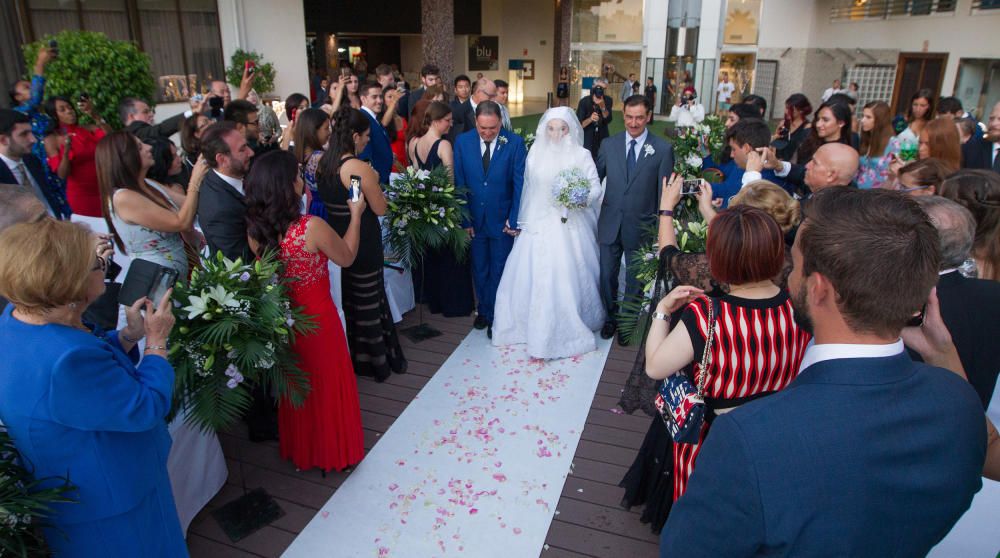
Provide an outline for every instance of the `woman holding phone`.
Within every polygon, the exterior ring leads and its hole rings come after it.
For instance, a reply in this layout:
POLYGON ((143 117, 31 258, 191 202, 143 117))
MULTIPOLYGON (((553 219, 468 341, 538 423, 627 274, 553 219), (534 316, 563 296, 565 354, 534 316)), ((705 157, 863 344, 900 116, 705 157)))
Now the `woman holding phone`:
POLYGON ((45 109, 55 127, 55 132, 48 135, 45 140, 49 166, 60 178, 66 181, 66 192, 67 200, 74 214, 97 218, 102 217, 101 205, 94 156, 97 143, 107 134, 112 132, 111 128, 96 111, 89 97, 81 93, 78 106, 80 111, 95 121, 97 126, 80 125, 78 121, 78 113, 70 99, 62 96, 56 96, 46 100, 45 109))
POLYGON ((355 371, 358 375, 373 376, 378 383, 384 381, 392 372, 403 373, 407 368, 389 306, 384 284, 382 231, 378 217, 385 214, 387 206, 377 175, 371 166, 357 158, 369 141, 371 131, 368 118, 358 110, 344 104, 333 117, 334 125, 328 148, 320 161, 318 175, 318 193, 326 206, 328 222, 340 236, 346 234, 351 218, 348 201, 352 197, 351 188, 359 189, 368 204, 361 218, 360 243, 354 263, 342 271, 343 310, 345 314, 347 334, 355 371))
POLYGON ((132 257, 147 260, 176 270, 180 278, 187 279, 189 269, 184 234, 200 249, 200 235, 192 230, 197 211, 200 186, 208 167, 202 157, 195 166, 185 195, 175 189, 170 189, 146 177, 154 164, 151 146, 141 142, 131 133, 119 131, 107 136, 98 143, 95 156, 102 203, 106 209, 105 220, 120 250, 132 257))

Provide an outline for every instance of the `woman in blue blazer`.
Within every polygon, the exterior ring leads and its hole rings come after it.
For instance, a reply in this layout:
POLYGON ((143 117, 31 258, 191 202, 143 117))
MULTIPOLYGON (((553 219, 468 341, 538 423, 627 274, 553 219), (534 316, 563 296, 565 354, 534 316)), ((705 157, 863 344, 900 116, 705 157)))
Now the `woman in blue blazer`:
POLYGON ((89 230, 76 224, 47 220, 12 226, 0 234, 0 294, 12 302, 0 316, 0 419, 9 431, 25 463, 37 479, 49 479, 47 486, 58 485, 58 477, 67 477, 75 489, 70 495, 76 503, 55 504, 44 535, 56 557, 175 557, 188 555, 177 515, 165 464, 171 443, 164 419, 170 407, 174 373, 166 358, 166 342, 174 322, 168 295, 156 309, 144 298, 127 310, 128 325, 120 331, 97 335, 82 325, 81 316, 86 307, 102 293, 107 259, 100 252, 106 248, 89 230), (146 335, 145 357, 140 363, 136 342, 146 335), (145 320, 140 309, 145 305, 145 320))

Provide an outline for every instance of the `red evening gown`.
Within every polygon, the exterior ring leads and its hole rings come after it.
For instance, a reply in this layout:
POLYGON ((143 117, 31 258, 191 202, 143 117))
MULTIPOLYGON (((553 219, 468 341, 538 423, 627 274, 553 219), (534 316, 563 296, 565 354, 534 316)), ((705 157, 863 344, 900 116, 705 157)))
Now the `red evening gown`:
POLYGON ((280 258, 285 267, 285 276, 290 279, 289 290, 292 305, 304 307, 304 314, 314 316, 317 327, 311 334, 297 336, 292 348, 299 358, 299 367, 309 375, 311 390, 303 404, 296 408, 283 399, 278 406, 280 455, 302 470, 318 467, 325 471, 340 470, 359 463, 364 455, 363 436, 357 385, 344 331, 331 295, 326 255, 319 252, 312 254, 305 250, 307 222, 314 216, 304 215, 290 226, 281 245, 280 258))

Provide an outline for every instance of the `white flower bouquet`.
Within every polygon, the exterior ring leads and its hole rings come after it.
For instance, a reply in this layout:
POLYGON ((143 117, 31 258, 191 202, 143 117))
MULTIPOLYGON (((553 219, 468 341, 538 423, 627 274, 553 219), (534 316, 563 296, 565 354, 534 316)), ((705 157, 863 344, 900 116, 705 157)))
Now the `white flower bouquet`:
POLYGON ((280 278, 280 264, 273 252, 251 264, 226 259, 219 252, 216 257, 203 260, 203 266, 194 270, 189 283, 177 285, 174 290, 176 325, 171 334, 169 358, 175 369, 176 381, 171 417, 185 407, 188 411, 187 422, 206 431, 224 429, 239 420, 252 401, 251 390, 257 385, 266 385, 294 405, 300 405, 309 391, 308 376, 298 367, 291 346, 294 336, 310 332, 316 327, 310 316, 303 315, 301 309, 292 307, 285 284, 280 278))
POLYGON ((589 205, 590 183, 581 170, 574 167, 560 172, 553 183, 552 192, 555 205, 562 209, 561 221, 566 224, 570 210, 576 210, 585 208, 589 205))

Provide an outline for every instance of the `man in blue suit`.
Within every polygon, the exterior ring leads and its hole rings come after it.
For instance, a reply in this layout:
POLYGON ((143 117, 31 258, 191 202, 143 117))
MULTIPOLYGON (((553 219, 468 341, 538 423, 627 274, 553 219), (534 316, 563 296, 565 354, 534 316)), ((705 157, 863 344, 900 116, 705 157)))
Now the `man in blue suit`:
POLYGON ((889 191, 834 187, 817 192, 804 207, 805 217, 792 248, 794 266, 789 282, 796 322, 814 334, 797 378, 786 388, 770 397, 753 401, 715 419, 698 458, 686 492, 673 506, 661 538, 661 556, 923 556, 946 535, 980 489, 987 437, 983 411, 974 389, 959 374, 961 363, 938 311, 936 295, 930 291, 938 280, 939 249, 935 230, 914 200, 889 191), (914 363, 904 351, 900 334, 932 364, 914 363), (926 302, 928 311, 922 327, 903 328, 926 302))
POLYGON ((454 177, 456 185, 468 188, 468 207, 471 220, 464 225, 471 239, 471 263, 475 288, 478 301, 477 316, 473 326, 477 329, 487 329, 487 334, 491 339, 496 293, 505 264, 518 232, 516 228, 527 153, 523 140, 517 135, 502 129, 502 113, 498 104, 492 101, 484 101, 476 107, 476 128, 458 136, 455 147, 454 177))
MULTIPOLYGON (((731 151, 732 163, 731 167, 723 182, 712 184, 714 198, 719 198, 723 200, 723 207, 727 207, 730 199, 740 191, 744 183, 743 179, 751 153, 756 153, 763 148, 767 148, 771 141, 771 134, 769 126, 762 120, 758 118, 746 118, 740 120, 727 129, 725 136, 725 140, 731 151)), ((785 188, 790 194, 794 193, 794 187, 786 186, 784 180, 776 176, 772 170, 768 169, 759 170, 760 179, 771 181, 785 188)))
POLYGON ((57 190, 47 181, 42 162, 32 154, 32 146, 37 142, 32 132, 30 120, 26 114, 10 109, 0 109, 0 184, 18 184, 33 192, 44 205, 50 216, 59 219, 69 219, 71 210, 66 203, 64 193, 57 190))
POLYGON ((381 113, 383 106, 382 88, 377 82, 367 81, 359 90, 360 99, 362 104, 362 111, 370 122, 370 141, 359 156, 360 159, 369 161, 378 174, 380 184, 388 184, 393 163, 393 155, 390 139, 385 129, 379 121, 377 115, 381 113))

